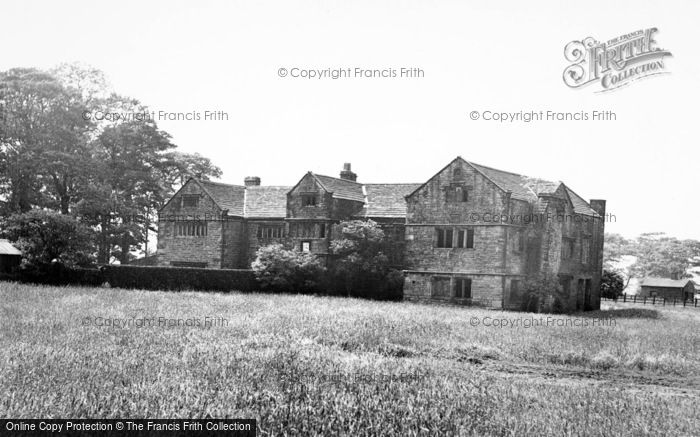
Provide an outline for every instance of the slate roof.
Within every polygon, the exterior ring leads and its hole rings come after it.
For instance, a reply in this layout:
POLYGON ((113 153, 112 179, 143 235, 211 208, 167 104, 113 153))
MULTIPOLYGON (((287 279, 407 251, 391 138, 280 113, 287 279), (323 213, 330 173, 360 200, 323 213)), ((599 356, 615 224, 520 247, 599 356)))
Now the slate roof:
POLYGON ((4 239, 0 239, 0 255, 16 255, 21 256, 21 251, 20 251, 11 244, 8 240, 4 239))
MULTIPOLYGON (((286 218, 287 193, 294 187, 286 186, 253 186, 249 187, 215 182, 197 181, 221 208, 229 210, 229 215, 250 218, 286 218)), ((326 190, 333 193, 333 198, 347 199, 361 202, 365 204, 358 216, 363 217, 402 218, 406 213, 406 204, 405 197, 421 185, 419 184, 363 184, 356 182, 322 175, 312 174, 326 190)))
POLYGON ((592 209, 588 203, 569 188, 561 182, 553 182, 542 179, 530 177, 485 166, 471 162, 465 161, 484 175, 502 189, 506 191, 511 191, 511 197, 520 200, 538 202, 538 194, 555 193, 560 186, 563 186, 572 202, 573 208, 575 213, 597 217, 599 215, 592 209))
POLYGON ((286 186, 252 186, 248 187, 209 181, 204 181, 196 180, 222 209, 228 209, 228 215, 250 218, 286 218, 286 195, 292 187, 286 186))
MULTIPOLYGON (((405 197, 413 193, 424 184, 362 184, 358 182, 309 172, 319 184, 335 198, 361 202, 365 204, 358 216, 365 217, 383 217, 392 218, 405 217, 406 211, 405 197)), ((197 181, 222 209, 228 209, 228 215, 255 218, 286 218, 286 195, 294 187, 282 186, 256 186, 248 187, 208 181, 197 181)), ((512 198, 536 203, 538 212, 545 210, 548 202, 547 198, 538 197, 541 194, 553 194, 570 197, 574 213, 599 217, 586 201, 561 182, 554 182, 505 171, 463 160, 503 190, 511 192, 512 198)))
POLYGON ((364 184, 366 196, 365 206, 358 215, 362 217, 402 218, 406 216, 406 202, 405 197, 418 188, 422 184, 364 184))
POLYGON ((643 279, 641 286, 659 287, 666 288, 681 288, 685 287, 688 282, 693 282, 690 278, 686 278, 678 280, 676 280, 665 278, 652 277, 648 277, 643 279))
POLYGON ((282 218, 286 217, 286 213, 287 193, 293 188, 289 186, 253 186, 251 187, 246 187, 245 208, 244 216, 248 218, 282 218))
POLYGON ((566 190, 573 204, 574 212, 581 214, 594 216, 599 217, 598 213, 590 207, 589 203, 572 191, 569 187, 565 185, 566 190))
POLYGON ((228 215, 237 216, 244 216, 245 189, 244 186, 226 184, 217 182, 196 180, 222 209, 228 210, 228 215))
POLYGON ((364 196, 362 187, 363 185, 357 182, 323 175, 320 175, 312 173, 312 174, 325 190, 332 193, 332 197, 337 198, 357 201, 364 202, 364 196))

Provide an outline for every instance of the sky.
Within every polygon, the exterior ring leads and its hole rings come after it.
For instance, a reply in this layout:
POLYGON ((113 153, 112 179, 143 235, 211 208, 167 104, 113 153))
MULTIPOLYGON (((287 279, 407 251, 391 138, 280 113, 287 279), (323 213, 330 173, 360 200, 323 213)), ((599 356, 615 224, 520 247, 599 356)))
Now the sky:
POLYGON ((585 199, 607 199, 607 212, 613 214, 605 229, 631 237, 643 232, 665 232, 675 237, 700 239, 698 190, 697 103, 700 99, 700 25, 700 1, 489 2, 485 1, 192 1, 106 2, 0 1, 4 37, 0 50, 0 71, 15 67, 49 68, 64 62, 79 62, 103 70, 115 92, 136 98, 158 113, 199 114, 200 120, 157 120, 181 151, 204 154, 223 170, 222 181, 241 185, 245 176, 260 176, 264 185, 293 185, 308 171, 335 176, 348 161, 362 182, 424 182, 455 157, 526 175, 564 182, 585 199), (673 55, 664 59, 666 74, 646 78, 614 91, 599 94, 595 86, 572 89, 563 84, 563 70, 570 64, 563 55, 567 43, 589 37, 603 41, 646 28, 657 28, 656 44, 673 55), (484 120, 485 112, 551 111, 589 114, 593 111, 613 111, 615 120, 504 122, 484 120), (395 70, 398 77, 402 68, 422 70, 422 77, 291 78, 303 70, 329 69, 395 70), (218 120, 203 120, 206 111, 227 113, 218 120), (475 110, 480 119, 470 119, 475 110))

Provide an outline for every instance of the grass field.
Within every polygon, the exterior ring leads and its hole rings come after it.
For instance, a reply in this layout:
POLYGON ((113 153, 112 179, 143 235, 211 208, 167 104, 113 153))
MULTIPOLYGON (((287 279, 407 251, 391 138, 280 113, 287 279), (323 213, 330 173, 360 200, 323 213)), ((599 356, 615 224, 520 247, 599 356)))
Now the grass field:
POLYGON ((416 435, 700 435, 700 310, 622 305, 594 313, 554 316, 405 303, 294 295, 175 293, 107 289, 43 287, 0 282, 0 417, 29 418, 164 418, 225 417, 258 419, 259 435, 299 434, 416 435))

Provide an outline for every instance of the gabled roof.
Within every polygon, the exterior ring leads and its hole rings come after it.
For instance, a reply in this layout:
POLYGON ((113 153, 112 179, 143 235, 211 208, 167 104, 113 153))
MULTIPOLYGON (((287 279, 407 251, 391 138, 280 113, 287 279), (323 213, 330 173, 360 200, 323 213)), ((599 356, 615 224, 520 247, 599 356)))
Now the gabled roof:
POLYGON ((579 196, 572 190, 568 186, 564 185, 565 188, 571 200, 573 207, 575 213, 579 214, 588 215, 596 217, 600 217, 598 213, 590 207, 589 203, 579 196))
POLYGON ((0 255, 15 255, 20 256, 22 255, 21 251, 20 251, 16 248, 6 239, 0 239, 0 255))
MULTIPOLYGON (((545 194, 553 194, 561 187, 563 186, 571 201, 573 209, 575 213, 597 217, 599 216, 590 206, 587 202, 561 182, 554 182, 538 178, 531 177, 511 172, 501 170, 464 160, 463 158, 458 157, 438 172, 433 178, 442 172, 453 162, 457 160, 461 160, 473 168, 491 182, 505 192, 511 191, 511 198, 529 202, 537 202, 540 208, 546 207, 546 201, 542 202, 538 195, 545 194)), ((426 183, 418 187, 414 192, 430 181, 429 179, 426 183)))
POLYGON ((211 181, 205 181, 192 178, 187 183, 194 183, 199 185, 202 189, 214 202, 221 210, 228 210, 227 215, 240 217, 263 218, 286 218, 286 195, 291 187, 285 186, 252 186, 248 187, 211 181))
POLYGON ((222 210, 228 210, 228 215, 237 216, 244 216, 245 191, 245 186, 233 185, 209 181, 194 180, 197 182, 222 210))
POLYGON ((288 186, 252 186, 250 187, 245 187, 245 211, 244 216, 248 218, 286 218, 287 194, 292 187, 288 186))
POLYGON ((344 179, 311 173, 311 174, 327 192, 332 193, 332 197, 342 199, 364 202, 364 196, 361 183, 344 179))
POLYGON ((527 201, 535 201, 539 193, 550 193, 555 191, 559 184, 536 178, 532 178, 514 173, 509 172, 496 169, 467 161, 471 166, 481 173, 505 191, 511 191, 511 197, 517 199, 527 201))
POLYGON ((365 184, 366 199, 364 208, 357 216, 369 217, 402 218, 406 216, 406 203, 405 196, 412 192, 422 184, 365 184))
POLYGON ((682 288, 686 286, 689 281, 694 284, 691 278, 687 278, 676 280, 665 278, 651 277, 647 277, 642 280, 641 286, 661 287, 670 288, 682 288))

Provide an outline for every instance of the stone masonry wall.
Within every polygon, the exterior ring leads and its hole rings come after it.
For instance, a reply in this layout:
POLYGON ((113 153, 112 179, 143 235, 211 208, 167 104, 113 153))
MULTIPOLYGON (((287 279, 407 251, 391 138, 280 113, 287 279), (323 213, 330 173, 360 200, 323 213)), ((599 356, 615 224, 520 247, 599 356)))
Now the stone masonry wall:
POLYGON ((221 220, 221 210, 195 181, 190 180, 159 213, 158 249, 158 264, 168 266, 173 262, 189 262, 206 263, 207 268, 222 268, 222 240, 224 224, 221 220), (207 236, 176 236, 177 223, 189 221, 207 224, 207 236), (199 201, 197 207, 185 207, 181 201, 184 195, 198 196, 199 201))

